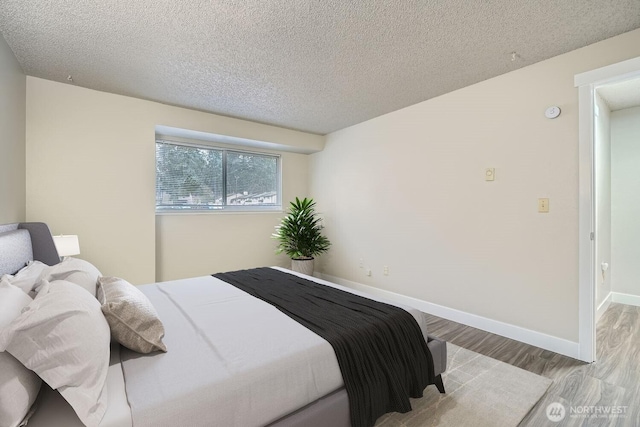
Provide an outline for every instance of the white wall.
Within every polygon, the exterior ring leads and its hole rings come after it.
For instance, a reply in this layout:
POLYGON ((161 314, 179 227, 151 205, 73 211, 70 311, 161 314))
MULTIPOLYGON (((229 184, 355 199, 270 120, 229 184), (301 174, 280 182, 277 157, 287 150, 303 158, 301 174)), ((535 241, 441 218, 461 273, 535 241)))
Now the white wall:
POLYGON ((2 36, 0 34, 0 135, 0 197, 0 224, 5 223, 24 221, 25 217, 25 114, 26 79, 13 53, 2 36))
POLYGON ((597 92, 596 94, 597 115, 595 119, 595 168, 596 226, 595 231, 597 235, 596 260, 595 266, 596 274, 596 308, 600 306, 607 298, 611 290, 611 274, 612 270, 611 255, 611 146, 610 109, 597 92), (603 272, 602 263, 609 263, 609 269, 603 272))
POLYGON ((577 343, 578 337, 578 92, 573 83, 573 75, 640 55, 640 30, 637 30, 377 118, 328 135, 325 151, 312 155, 311 195, 318 200, 333 247, 322 260, 322 273, 384 289, 577 343), (552 121, 543 117, 546 107, 558 104, 564 112, 552 121), (550 213, 537 213, 537 198, 550 197, 550 213), (484 182, 484 171, 484 167, 496 167, 496 181, 484 182), (373 271, 370 278, 358 266, 360 258, 373 271), (383 265, 389 265, 390 276, 383 276, 383 265))
MULTIPOLYGON (((54 233, 79 234, 82 257, 92 262, 105 274, 123 277, 135 284, 155 282, 157 269, 161 279, 208 273, 241 265, 269 264, 284 261, 273 257, 273 243, 269 238, 279 214, 267 214, 170 216, 155 218, 155 125, 161 125, 264 141, 313 150, 323 149, 324 137, 165 105, 148 101, 90 90, 75 86, 27 77, 27 128, 26 135, 27 157, 27 190, 26 211, 27 219, 48 222, 54 233), (228 254, 242 251, 247 255, 243 262, 231 263, 228 254), (235 229, 243 239, 229 239, 235 229), (158 234, 158 255, 156 259, 156 230, 158 234)), ((286 196, 304 193, 308 185, 307 156, 287 155, 286 160, 284 190, 286 196)))
POLYGON ((640 106, 623 110, 616 111, 611 114, 612 174, 612 259, 614 267, 612 273, 612 291, 619 293, 640 296, 640 166, 640 106))

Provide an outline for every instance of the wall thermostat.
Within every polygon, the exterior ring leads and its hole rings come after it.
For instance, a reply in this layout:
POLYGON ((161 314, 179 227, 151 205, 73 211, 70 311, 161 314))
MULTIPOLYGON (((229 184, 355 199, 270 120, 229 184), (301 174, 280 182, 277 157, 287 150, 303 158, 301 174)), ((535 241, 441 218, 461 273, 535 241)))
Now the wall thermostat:
POLYGON ((550 119, 552 119, 556 118, 561 114, 561 110, 559 107, 555 106, 550 106, 552 107, 547 108, 545 112, 545 116, 550 119))

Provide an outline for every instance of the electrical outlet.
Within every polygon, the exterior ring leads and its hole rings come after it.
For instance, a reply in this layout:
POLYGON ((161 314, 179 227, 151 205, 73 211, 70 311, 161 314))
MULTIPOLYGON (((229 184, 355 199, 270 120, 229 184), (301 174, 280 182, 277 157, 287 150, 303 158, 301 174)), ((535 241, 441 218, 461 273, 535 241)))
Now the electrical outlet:
POLYGON ((389 274, 389 268, 386 264, 383 268, 383 274, 386 276, 390 275, 389 274))
POLYGON ((363 268, 363 260, 361 257, 359 260, 359 268, 363 268))
POLYGON ((541 213, 549 213, 549 199, 547 198, 539 198, 538 201, 538 212, 541 213))

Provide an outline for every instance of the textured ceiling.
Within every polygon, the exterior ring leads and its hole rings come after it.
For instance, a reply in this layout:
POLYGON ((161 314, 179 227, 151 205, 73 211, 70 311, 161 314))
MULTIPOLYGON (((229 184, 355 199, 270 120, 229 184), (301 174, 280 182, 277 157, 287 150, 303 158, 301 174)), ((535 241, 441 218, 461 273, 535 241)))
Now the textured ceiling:
POLYGON ((640 0, 325 0, 219 0, 1 0, 0 5, 0 29, 26 74, 62 82, 71 74, 75 85, 322 134, 328 133, 380 115, 640 27, 640 0), (519 53, 513 62, 512 51, 519 53))
POLYGON ((608 84, 597 89, 598 93, 602 96, 609 107, 611 111, 615 111, 628 108, 640 106, 640 78, 636 78, 616 83, 608 84))

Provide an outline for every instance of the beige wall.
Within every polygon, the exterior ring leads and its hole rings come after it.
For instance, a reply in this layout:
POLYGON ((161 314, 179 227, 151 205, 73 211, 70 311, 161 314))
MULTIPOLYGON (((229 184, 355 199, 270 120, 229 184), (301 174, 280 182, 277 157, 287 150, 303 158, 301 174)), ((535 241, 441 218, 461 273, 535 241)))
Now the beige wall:
MULTIPOLYGON (((325 139, 320 136, 174 107, 152 102, 90 90, 75 86, 27 77, 27 193, 26 210, 28 219, 48 222, 54 234, 79 234, 82 257, 92 262, 105 274, 123 277, 136 284, 152 282, 156 280, 156 261, 160 275, 169 278, 208 273, 241 265, 251 266, 266 260, 273 264, 273 247, 269 237, 277 218, 275 214, 172 216, 158 218, 158 256, 156 260, 155 170, 155 125, 161 125, 264 141, 308 149, 321 149, 325 139), (232 263, 227 254, 238 243, 219 239, 191 240, 193 235, 229 237, 232 230, 241 230, 243 245, 255 248, 270 248, 268 255, 258 251, 247 251, 248 256, 243 263, 232 263)), ((292 172, 284 172, 287 180, 284 185, 286 194, 306 192, 308 176, 305 156, 286 156, 292 172)))
POLYGON ((330 134, 324 151, 312 155, 311 195, 318 200, 333 247, 322 260, 323 273, 355 281, 571 341, 578 341, 578 93, 573 81, 575 74, 640 55, 640 29, 330 134), (545 119, 544 110, 553 104, 562 108, 562 115, 554 120, 545 119), (537 214, 537 198, 550 197, 550 213, 537 214), (484 182, 484 168, 496 168, 496 181, 484 182), (373 271, 369 278, 359 266, 359 259, 373 271), (389 265, 389 276, 383 276, 383 265, 389 265))
POLYGON ((640 171, 640 107, 636 107, 613 112, 611 116, 612 172, 612 291, 620 293, 634 295, 640 297, 640 171))
POLYGON ((25 217, 25 109, 26 79, 13 53, 0 34, 0 132, 1 136, 0 141, 0 224, 13 222, 24 221, 25 217))

